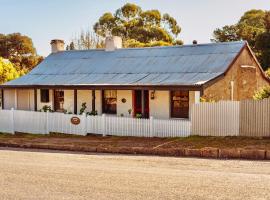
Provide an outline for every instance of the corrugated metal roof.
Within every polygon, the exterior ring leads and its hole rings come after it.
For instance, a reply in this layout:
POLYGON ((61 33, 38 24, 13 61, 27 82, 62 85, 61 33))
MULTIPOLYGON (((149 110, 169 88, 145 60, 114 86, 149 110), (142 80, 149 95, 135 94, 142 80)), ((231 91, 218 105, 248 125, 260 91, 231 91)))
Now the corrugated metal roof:
POLYGON ((73 51, 64 51, 49 55, 46 59, 28 74, 22 77, 4 84, 7 85, 21 86, 28 85, 48 85, 52 86, 59 85, 198 85, 202 84, 224 73, 230 64, 238 54, 246 43, 245 42, 216 43, 195 45, 188 45, 168 47, 141 48, 125 49, 120 49, 113 51, 95 50, 73 51))

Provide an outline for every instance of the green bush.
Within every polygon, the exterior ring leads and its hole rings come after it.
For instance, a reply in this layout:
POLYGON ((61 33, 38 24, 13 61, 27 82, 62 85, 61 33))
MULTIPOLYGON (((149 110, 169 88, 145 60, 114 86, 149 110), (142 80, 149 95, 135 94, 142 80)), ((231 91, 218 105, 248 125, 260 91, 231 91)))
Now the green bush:
POLYGON ((52 111, 51 106, 45 105, 44 105, 40 111, 41 112, 45 112, 50 111, 48 112, 53 112, 53 109, 52 111))
POLYGON ((266 70, 266 74, 270 79, 270 68, 268 68, 267 72, 266 70))
POLYGON ((254 96, 252 97, 256 100, 261 100, 266 98, 270 98, 270 87, 263 87, 263 88, 255 92, 254 96))

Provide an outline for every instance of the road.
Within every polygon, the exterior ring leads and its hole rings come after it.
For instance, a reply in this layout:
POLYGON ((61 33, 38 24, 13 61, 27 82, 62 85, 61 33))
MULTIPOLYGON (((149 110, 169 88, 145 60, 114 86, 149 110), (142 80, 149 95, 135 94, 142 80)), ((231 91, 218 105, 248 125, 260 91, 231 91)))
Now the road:
POLYGON ((133 199, 137 199, 141 200, 146 199, 183 199, 187 200, 204 199, 241 199, 245 200, 252 199, 270 199, 270 162, 229 160, 217 160, 182 158, 154 157, 144 156, 102 155, 55 152, 21 151, 13 149, 0 149, 0 199, 9 200, 23 199, 28 200, 73 199, 77 200, 86 199, 95 199, 99 200, 108 199, 122 199, 126 200, 133 199))

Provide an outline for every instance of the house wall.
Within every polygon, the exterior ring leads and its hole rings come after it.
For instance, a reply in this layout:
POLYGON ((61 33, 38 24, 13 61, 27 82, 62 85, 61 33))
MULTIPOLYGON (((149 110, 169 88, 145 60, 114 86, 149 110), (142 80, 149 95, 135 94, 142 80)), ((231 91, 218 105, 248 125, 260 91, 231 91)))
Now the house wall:
POLYGON ((268 81, 264 78, 260 70, 258 65, 254 59, 249 52, 248 48, 245 48, 237 59, 233 65, 223 78, 219 80, 215 83, 205 89, 203 97, 209 100, 213 100, 217 101, 222 100, 231 100, 232 90, 233 92, 233 100, 239 100, 250 99, 254 96, 255 91, 265 86, 270 85, 268 81), (255 68, 246 68, 240 67, 244 65, 247 66, 252 66, 255 68), (231 81, 233 81, 233 88, 231 85, 231 81))
POLYGON ((64 109, 68 112, 66 113, 72 112, 70 113, 74 113, 74 90, 64 90, 64 106, 63 104, 64 109))
POLYGON ((170 118, 170 92, 168 91, 155 91, 155 99, 152 100, 150 96, 151 92, 150 90, 149 92, 149 104, 150 116, 152 116, 155 118, 163 119, 167 119, 170 118))
POLYGON ((96 110, 99 116, 100 115, 102 114, 102 94, 101 90, 96 90, 95 93, 96 100, 95 103, 96 110))
POLYGON ((77 110, 79 114, 81 107, 82 109, 82 103, 86 103, 87 109, 86 107, 86 112, 91 112, 92 110, 92 91, 90 90, 78 90, 77 93, 77 110))
MULTIPOLYGON (((151 91, 149 91, 149 104, 150 116, 161 119, 170 119, 170 91, 155 91, 155 99, 151 99, 151 91)), ((130 116, 128 110, 133 108, 133 95, 132 90, 117 90, 117 114, 119 117, 122 113, 126 117, 132 116, 132 113, 130 116), (124 104, 121 100, 125 97, 126 101, 124 104)), ((17 101, 18 109, 29 110, 34 110, 34 90, 17 90, 17 101)), ((92 90, 77 90, 77 106, 78 114, 81 107, 82 103, 86 102, 87 107, 86 111, 91 113, 92 107, 92 90)), ((8 90, 4 90, 4 108, 7 109, 15 108, 16 110, 15 90, 10 89, 8 90)), ((74 112, 74 90, 64 90, 64 108, 69 112, 74 112)), ((50 106, 53 110, 53 90, 49 90, 49 103, 41 103, 40 90, 37 90, 37 108, 38 110, 42 109, 44 105, 50 106)), ((102 94, 101 90, 96 90, 96 100, 95 104, 98 115, 102 114, 102 94)), ((189 92, 190 104, 190 108, 194 102, 195 104, 195 94, 194 90, 189 92)))
POLYGON ((132 100, 132 90, 117 90, 117 115, 120 116, 122 114, 126 117, 132 116, 132 112, 130 116, 128 110, 131 109, 132 111, 132 105, 133 107, 132 100), (122 99, 126 99, 126 102, 124 103, 123 104, 122 99))
POLYGON ((29 110, 34 111, 34 90, 29 90, 23 89, 25 90, 19 90, 18 88, 17 93, 17 109, 20 110, 29 110))
POLYGON ((10 109, 12 108, 20 110, 29 110, 34 111, 34 90, 20 89, 6 89, 8 90, 4 90, 4 109, 10 109), (16 96, 18 97, 15 97, 16 96))
POLYGON ((7 89, 9 90, 4 90, 4 109, 7 109, 8 110, 12 108, 16 109, 15 102, 15 89, 7 89))

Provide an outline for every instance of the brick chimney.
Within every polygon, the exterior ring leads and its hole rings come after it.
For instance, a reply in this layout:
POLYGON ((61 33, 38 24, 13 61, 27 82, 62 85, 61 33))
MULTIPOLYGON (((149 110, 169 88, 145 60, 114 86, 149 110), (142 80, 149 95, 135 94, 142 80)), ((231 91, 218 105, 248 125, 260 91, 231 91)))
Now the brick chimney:
POLYGON ((105 40, 105 51, 114 51, 114 50, 122 48, 122 38, 117 36, 107 36, 105 40))
POLYGON ((51 43, 51 53, 56 53, 60 51, 64 51, 64 40, 56 39, 52 39, 50 45, 51 43))

